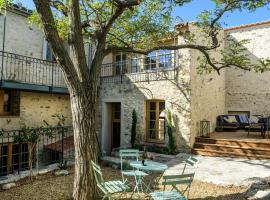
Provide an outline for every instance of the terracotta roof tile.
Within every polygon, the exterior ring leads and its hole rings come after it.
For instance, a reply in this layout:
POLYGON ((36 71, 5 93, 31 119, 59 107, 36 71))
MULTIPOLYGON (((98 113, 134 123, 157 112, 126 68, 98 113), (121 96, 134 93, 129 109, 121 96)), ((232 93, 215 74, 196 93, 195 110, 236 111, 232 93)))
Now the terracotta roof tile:
POLYGON ((267 21, 262 21, 254 23, 248 24, 244 24, 242 25, 229 27, 224 29, 226 31, 239 30, 241 29, 253 27, 263 25, 269 25, 270 27, 270 20, 265 20, 267 21))

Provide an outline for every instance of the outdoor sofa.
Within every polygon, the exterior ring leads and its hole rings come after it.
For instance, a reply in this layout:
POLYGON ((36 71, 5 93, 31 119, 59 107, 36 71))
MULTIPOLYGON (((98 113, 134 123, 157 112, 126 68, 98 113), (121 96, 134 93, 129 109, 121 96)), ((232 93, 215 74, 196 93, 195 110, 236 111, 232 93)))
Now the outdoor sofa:
POLYGON ((217 116, 216 123, 216 131, 219 131, 237 129, 241 128, 243 129, 254 130, 256 129, 262 131, 260 132, 268 130, 270 123, 268 123, 270 118, 268 117, 263 117, 260 115, 253 115, 249 116, 245 114, 241 114, 237 115, 221 115, 217 116))

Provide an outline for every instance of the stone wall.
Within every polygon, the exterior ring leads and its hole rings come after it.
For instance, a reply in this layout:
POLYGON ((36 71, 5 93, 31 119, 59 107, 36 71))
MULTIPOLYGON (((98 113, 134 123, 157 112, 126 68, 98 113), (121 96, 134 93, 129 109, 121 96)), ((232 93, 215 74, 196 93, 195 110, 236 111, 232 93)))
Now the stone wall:
MULTIPOLYGON (((172 113, 174 125, 174 136, 179 148, 183 149, 189 147, 190 135, 189 126, 190 122, 188 113, 180 109, 179 105, 183 105, 185 109, 189 109, 189 105, 185 101, 181 93, 175 84, 166 80, 164 81, 156 81, 137 83, 124 84, 114 83, 105 83, 101 85, 100 96, 100 102, 98 112, 98 131, 101 138, 100 140, 105 142, 110 137, 110 133, 105 130, 104 129, 109 125, 105 126, 104 121, 106 117, 110 117, 108 112, 104 108, 106 103, 121 102, 122 109, 121 124, 121 146, 126 147, 130 146, 132 114, 133 109, 136 110, 138 117, 138 124, 137 128, 138 138, 138 142, 144 142, 146 125, 145 120, 145 102, 152 99, 165 100, 166 109, 169 109, 172 113)), ((102 149, 106 148, 104 145, 102 149)))
MULTIPOLYGON (((191 134, 192 132, 191 142, 192 146, 196 136, 200 135, 200 121, 205 120, 203 119, 210 121, 210 132, 214 132, 216 125, 216 117, 219 115, 224 113, 225 107, 225 73, 221 72, 220 76, 214 69, 211 73, 198 74, 198 68, 200 64, 197 58, 203 56, 200 52, 196 50, 190 50, 191 60, 190 70, 191 82, 191 134)), ((192 33, 197 33, 195 39, 198 44, 205 44, 208 42, 203 39, 208 38, 200 31, 196 27, 191 25, 189 28, 192 33)), ((221 47, 216 51, 210 52, 210 56, 216 59, 220 57, 219 50, 224 47, 222 42, 221 47)), ((223 32, 221 32, 218 37, 222 40, 223 36, 223 32)))
MULTIPOLYGON (((248 111, 252 114, 261 114, 270 115, 270 82, 269 80, 270 76, 270 72, 260 73, 251 72, 238 69, 227 69, 226 72, 226 111, 248 111)), ((249 54, 250 58, 253 63, 257 62, 258 58, 266 58, 270 57, 270 23, 266 24, 237 29, 227 30, 226 33, 231 35, 235 40, 240 41, 244 39, 248 39, 250 41, 244 45, 248 54, 249 54)))
MULTIPOLYGON (((97 128, 101 143, 102 143, 102 148, 106 153, 110 153, 110 147, 111 133, 109 118, 111 114, 109 104, 115 102, 120 102, 122 107, 121 124, 121 147, 126 147, 130 146, 132 114, 133 109, 137 111, 138 119, 137 134, 139 135, 137 142, 148 144, 145 140, 146 128, 146 100, 165 100, 165 105, 166 109, 171 111, 173 120, 173 133, 177 146, 180 151, 186 151, 191 147, 190 118, 190 90, 189 92, 190 84, 190 67, 190 58, 188 50, 178 51, 179 64, 177 68, 173 73, 174 79, 166 79, 160 80, 156 77, 166 77, 162 72, 146 72, 126 75, 123 80, 126 80, 121 84, 120 80, 116 83, 108 82, 103 81, 100 87, 99 99, 98 118, 97 128), (146 77, 150 77, 150 81, 141 81, 140 76, 143 80, 146 77)), ((168 142, 167 133, 165 139, 165 145, 168 142)), ((113 79, 107 79, 110 81, 113 79)), ((107 62, 109 62, 108 57, 107 62)))
POLYGON ((2 116, 0 118, 0 125, 1 129, 8 130, 12 130, 21 128, 25 125, 28 127, 36 127, 45 126, 44 119, 50 125, 57 125, 59 120, 52 115, 62 115, 66 118, 65 125, 70 126, 72 123, 69 96, 67 95, 50 94, 42 93, 20 92, 20 116, 8 116, 10 117, 2 116))

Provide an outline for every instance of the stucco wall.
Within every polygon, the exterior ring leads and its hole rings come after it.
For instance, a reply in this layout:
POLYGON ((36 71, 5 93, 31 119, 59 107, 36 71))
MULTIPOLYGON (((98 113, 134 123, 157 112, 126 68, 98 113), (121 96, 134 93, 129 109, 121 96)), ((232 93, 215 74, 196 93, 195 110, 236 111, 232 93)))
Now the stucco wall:
MULTIPOLYGON (((270 82, 269 80, 270 76, 270 72, 260 73, 250 72, 238 69, 227 69, 226 72, 226 111, 249 111, 253 114, 261 114, 270 115, 270 82)), ((239 41, 244 39, 248 39, 250 43, 244 44, 248 54, 250 54, 250 58, 253 63, 257 62, 258 58, 266 58, 270 57, 270 24, 269 24, 227 31, 225 32, 231 35, 235 40, 239 41)))
MULTIPOLYGON (((192 132, 191 143, 193 144, 196 136, 200 135, 200 121, 204 119, 210 121, 210 131, 213 132, 216 126, 216 117, 219 115, 224 113, 225 109, 225 73, 222 71, 220 75, 214 70, 210 73, 199 74, 197 69, 200 64, 197 59, 199 56, 202 57, 202 55, 199 51, 195 50, 190 50, 191 60, 190 70, 191 82, 191 134, 192 132)), ((189 26, 191 33, 197 33, 195 39, 198 44, 207 44, 205 38, 209 38, 203 33, 194 26, 189 26)), ((218 60, 220 57, 219 50, 223 48, 224 43, 220 43, 221 47, 216 51, 211 51, 210 56, 218 60)), ((222 42, 223 36, 223 31, 218 36, 222 42)))
MULTIPOLYGON (((43 33, 36 25, 30 26, 28 21, 27 16, 12 12, 8 11, 10 12, 7 12, 6 23, 6 32, 5 47, 5 51, 22 55, 39 58, 42 58, 43 52, 43 48, 44 38, 43 33)), ((3 33, 3 24, 4 15, 0 15, 0 41, 2 45, 3 33)))
POLYGON ((28 127, 36 127, 45 126, 44 119, 50 125, 57 125, 59 120, 51 115, 62 115, 66 117, 65 125, 71 125, 71 114, 69 96, 67 95, 49 94, 43 93, 21 92, 20 97, 20 116, 8 117, 0 116, 0 125, 1 129, 7 130, 11 130, 18 129, 25 125, 28 127))

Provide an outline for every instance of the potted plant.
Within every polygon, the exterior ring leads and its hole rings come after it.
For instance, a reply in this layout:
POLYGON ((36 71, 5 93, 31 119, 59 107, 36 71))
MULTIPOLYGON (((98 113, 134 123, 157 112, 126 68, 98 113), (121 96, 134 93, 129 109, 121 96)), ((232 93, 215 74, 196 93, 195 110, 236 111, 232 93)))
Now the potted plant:
POLYGON ((144 147, 144 150, 142 156, 142 165, 145 166, 146 166, 145 161, 147 158, 147 154, 146 147, 144 147))

